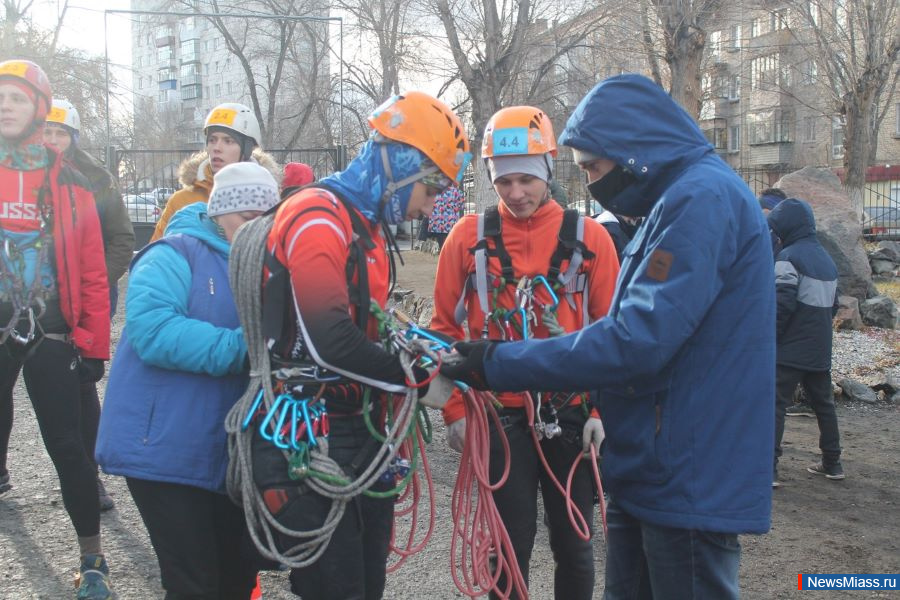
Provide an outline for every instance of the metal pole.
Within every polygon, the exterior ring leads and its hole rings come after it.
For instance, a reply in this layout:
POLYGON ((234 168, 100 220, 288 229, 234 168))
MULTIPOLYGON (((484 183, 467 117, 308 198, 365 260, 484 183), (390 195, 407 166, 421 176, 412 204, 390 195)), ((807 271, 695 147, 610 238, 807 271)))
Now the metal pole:
POLYGON ((111 169, 109 157, 110 152, 109 149, 111 145, 110 109, 109 63, 107 25, 107 16, 109 11, 104 11, 104 37, 105 59, 105 84, 106 90, 105 99, 106 121, 106 165, 107 169, 111 169))
POLYGON ((341 170, 345 167, 344 163, 345 159, 344 154, 344 99, 343 95, 344 87, 344 72, 343 49, 343 18, 341 17, 339 21, 339 36, 340 34, 339 47, 340 75, 339 87, 340 93, 339 136, 341 151, 341 170))

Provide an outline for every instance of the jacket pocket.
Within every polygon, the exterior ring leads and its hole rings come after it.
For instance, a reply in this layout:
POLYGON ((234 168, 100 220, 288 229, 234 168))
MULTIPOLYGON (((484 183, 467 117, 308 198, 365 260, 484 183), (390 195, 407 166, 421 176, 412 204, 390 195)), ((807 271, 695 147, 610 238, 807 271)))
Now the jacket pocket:
POLYGON ((602 414, 607 433, 604 461, 604 472, 612 478, 627 481, 661 483, 669 479, 671 474, 670 429, 670 418, 665 401, 668 392, 664 391, 639 396, 628 394, 602 393, 602 414))
POLYGON ((156 398, 154 397, 151 401, 144 425, 142 443, 145 446, 150 444, 154 421, 154 417, 156 410, 156 398))

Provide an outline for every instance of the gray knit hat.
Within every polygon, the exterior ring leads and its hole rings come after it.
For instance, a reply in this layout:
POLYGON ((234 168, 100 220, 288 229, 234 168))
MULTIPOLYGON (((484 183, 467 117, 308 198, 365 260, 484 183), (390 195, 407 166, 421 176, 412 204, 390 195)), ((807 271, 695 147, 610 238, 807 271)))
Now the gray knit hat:
POLYGON ((245 211, 267 211, 279 202, 279 191, 278 184, 270 172, 255 162, 240 162, 227 165, 216 173, 213 180, 213 185, 208 204, 208 213, 210 217, 245 211))

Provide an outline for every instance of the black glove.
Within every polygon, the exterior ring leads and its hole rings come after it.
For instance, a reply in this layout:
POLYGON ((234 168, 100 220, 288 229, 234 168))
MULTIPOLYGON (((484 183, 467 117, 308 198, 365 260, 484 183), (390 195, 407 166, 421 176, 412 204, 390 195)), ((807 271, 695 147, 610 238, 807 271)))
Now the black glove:
POLYGON ((82 357, 79 361, 78 366, 78 374, 80 383, 95 383, 101 380, 105 371, 105 364, 103 360, 99 359, 82 357))
POLYGON ((498 342, 487 340, 478 340, 469 342, 457 342, 452 346, 459 356, 445 356, 440 370, 442 375, 452 380, 460 381, 479 390, 490 390, 485 371, 485 360, 491 356, 498 342))

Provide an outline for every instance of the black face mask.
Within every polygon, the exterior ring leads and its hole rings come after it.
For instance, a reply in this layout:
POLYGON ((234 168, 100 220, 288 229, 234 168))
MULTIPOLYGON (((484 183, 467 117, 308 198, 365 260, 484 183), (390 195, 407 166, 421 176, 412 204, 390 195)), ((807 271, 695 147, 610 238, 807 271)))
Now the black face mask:
POLYGON ((624 168, 617 165, 614 169, 596 181, 589 183, 587 187, 591 196, 601 204, 605 209, 609 210, 615 214, 621 214, 621 210, 616 210, 615 204, 612 202, 615 197, 628 187, 635 183, 638 180, 631 173, 624 168))

